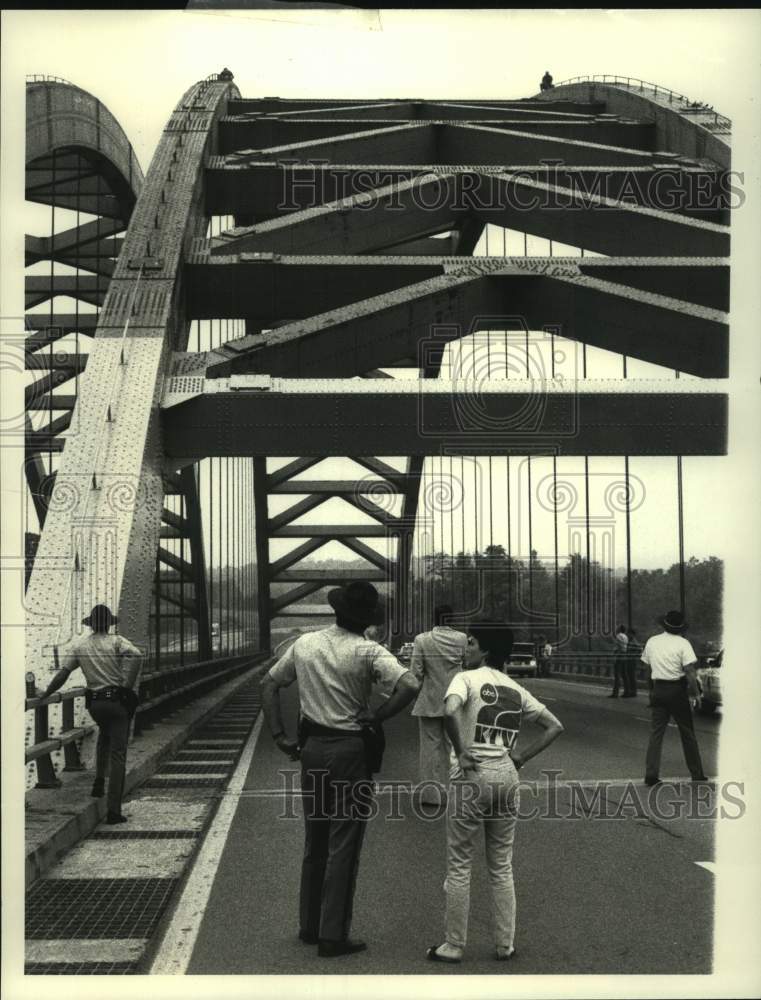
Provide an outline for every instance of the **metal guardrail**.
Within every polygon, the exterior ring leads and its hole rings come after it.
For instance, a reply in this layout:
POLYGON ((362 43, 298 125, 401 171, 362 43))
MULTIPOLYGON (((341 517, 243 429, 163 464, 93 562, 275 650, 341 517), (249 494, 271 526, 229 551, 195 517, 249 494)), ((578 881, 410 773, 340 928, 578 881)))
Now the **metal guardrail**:
MULTIPOLYGON (((27 696, 25 700, 25 711, 34 711, 34 743, 25 749, 25 763, 35 762, 37 774, 36 788, 58 788, 63 784, 56 774, 51 754, 62 749, 64 753, 64 771, 80 771, 84 769, 79 752, 78 742, 97 728, 93 723, 75 728, 74 721, 75 699, 84 698, 86 689, 79 687, 53 693, 47 698, 35 698, 35 675, 30 672, 26 674, 27 696), (52 704, 62 704, 62 731, 51 737, 48 707, 52 704)), ((197 662, 146 674, 141 677, 139 691, 141 699, 136 710, 134 732, 135 736, 152 727, 153 723, 168 711, 204 693, 210 688, 231 678, 248 667, 267 660, 270 656, 267 651, 197 662)))
MULTIPOLYGON (((549 664, 550 674, 560 674, 577 675, 605 679, 612 679, 615 661, 619 655, 612 651, 597 653, 554 653, 550 659, 549 664)), ((636 670, 636 679, 644 682, 647 678, 645 668, 638 663, 636 670)))
POLYGON ((27 74, 25 78, 27 83, 44 82, 52 82, 61 83, 70 86, 77 86, 70 81, 60 77, 46 74, 27 74))
POLYGON ((595 74, 578 76, 561 81, 553 86, 558 87, 575 83, 594 82, 609 82, 621 85, 644 92, 645 89, 653 91, 655 97, 661 96, 668 99, 669 103, 680 102, 685 103, 685 107, 679 109, 680 113, 701 113, 713 115, 713 128, 705 123, 699 122, 695 123, 712 131, 719 128, 731 131, 731 120, 715 111, 712 107, 698 102, 693 102, 686 96, 659 84, 627 76, 612 74, 595 74))

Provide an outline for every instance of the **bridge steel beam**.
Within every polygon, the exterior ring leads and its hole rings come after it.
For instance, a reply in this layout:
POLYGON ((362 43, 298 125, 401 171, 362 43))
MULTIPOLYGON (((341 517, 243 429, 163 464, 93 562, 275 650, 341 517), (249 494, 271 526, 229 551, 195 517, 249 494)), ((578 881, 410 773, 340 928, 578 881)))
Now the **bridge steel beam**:
MULTIPOLYGON (((252 377, 240 376, 230 380, 170 379, 161 409, 166 454, 184 460, 209 456, 287 454, 345 456, 348 431, 374 453, 391 456, 486 453, 490 454, 535 453, 565 455, 718 455, 726 453, 727 398, 721 381, 675 380, 578 381, 572 388, 561 382, 492 381, 478 385, 476 392, 467 383, 433 379, 420 383, 407 381, 275 380, 264 392, 252 377), (195 383, 189 391, 173 383, 195 383)), ((270 522, 270 528, 283 527, 305 510, 296 510, 289 519, 270 522)), ((394 519, 379 510, 378 522, 388 524, 394 519)), ((311 494, 316 507, 328 493, 311 494)), ((367 504, 359 508, 376 517, 367 504)))
POLYGON ((102 600, 118 611, 121 632, 144 647, 148 636, 152 584, 161 528, 163 497, 164 456, 159 436, 158 407, 165 364, 170 351, 185 346, 189 326, 182 310, 182 262, 192 240, 207 228, 201 181, 208 158, 215 152, 216 121, 237 89, 227 78, 203 81, 191 87, 182 98, 163 133, 125 236, 123 249, 106 295, 72 420, 78 433, 67 440, 27 592, 27 664, 52 664, 52 647, 72 637, 89 606, 102 600))
POLYGON ((703 377, 725 377, 728 364, 728 279, 726 263, 720 259, 680 259, 480 258, 428 261, 422 258, 369 258, 324 258, 311 265, 309 258, 286 258, 273 262, 216 264, 193 271, 195 289, 206 291, 205 307, 209 312, 266 309, 277 313, 279 295, 293 313, 303 309, 313 315, 257 337, 244 337, 208 354, 182 357, 183 370, 213 377, 255 372, 296 377, 354 376, 420 354, 421 347, 430 342, 432 314, 443 338, 456 339, 488 326, 488 317, 520 316, 535 331, 549 324, 561 328, 562 336, 703 377), (409 272, 414 284, 395 279, 402 288, 346 305, 325 298, 325 294, 349 295, 368 287, 369 276, 359 280, 363 259, 370 271, 409 272), (681 299, 697 284, 699 304, 681 299), (345 264, 346 282, 328 279, 328 273, 340 273, 345 264), (415 282, 429 268, 444 272, 415 282), (216 267, 228 281, 212 281, 216 267), (311 304, 302 306, 298 298, 314 295, 311 304), (331 311, 314 314, 323 302, 331 311), (699 285, 694 278, 703 275, 706 281, 699 285), (615 280, 620 267, 622 281, 615 280))

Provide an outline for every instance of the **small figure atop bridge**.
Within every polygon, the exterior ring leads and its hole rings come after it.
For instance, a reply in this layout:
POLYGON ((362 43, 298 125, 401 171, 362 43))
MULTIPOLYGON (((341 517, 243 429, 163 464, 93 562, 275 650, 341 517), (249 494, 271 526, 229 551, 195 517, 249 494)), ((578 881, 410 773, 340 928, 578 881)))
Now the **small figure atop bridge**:
POLYGON ((230 81, 234 79, 233 73, 226 66, 218 75, 218 79, 221 81, 230 81))
POLYGON ((540 85, 540 89, 543 91, 553 89, 553 78, 548 69, 542 78, 540 85))

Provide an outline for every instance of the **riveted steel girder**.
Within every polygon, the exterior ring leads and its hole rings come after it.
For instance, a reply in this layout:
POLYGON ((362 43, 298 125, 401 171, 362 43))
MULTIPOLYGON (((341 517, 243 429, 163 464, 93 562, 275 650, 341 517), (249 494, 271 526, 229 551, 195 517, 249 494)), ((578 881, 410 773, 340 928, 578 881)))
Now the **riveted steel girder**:
POLYGON ((125 236, 124 246, 106 295, 72 420, 78 433, 66 443, 27 595, 27 663, 43 666, 51 663, 51 647, 69 638, 90 605, 102 601, 118 611, 122 631, 139 644, 146 644, 156 552, 162 526, 164 456, 160 445, 157 410, 167 353, 174 345, 184 346, 188 326, 177 307, 185 245, 205 224, 200 186, 207 157, 214 152, 214 124, 235 86, 226 81, 210 80, 194 85, 184 96, 162 137, 125 236))
MULTIPOLYGON (((178 458, 198 458, 213 455, 288 455, 299 449, 302 455, 345 455, 347 433, 382 455, 485 454, 537 453, 565 455, 650 455, 725 454, 727 398, 720 383, 686 379, 606 381, 582 380, 571 386, 563 382, 490 381, 477 386, 438 379, 419 382, 273 379, 270 389, 262 390, 252 377, 240 376, 229 380, 169 379, 161 412, 166 453, 178 458)), ((303 510, 288 519, 269 523, 271 529, 284 526, 303 510)), ((308 497, 316 507, 327 494, 308 497)))

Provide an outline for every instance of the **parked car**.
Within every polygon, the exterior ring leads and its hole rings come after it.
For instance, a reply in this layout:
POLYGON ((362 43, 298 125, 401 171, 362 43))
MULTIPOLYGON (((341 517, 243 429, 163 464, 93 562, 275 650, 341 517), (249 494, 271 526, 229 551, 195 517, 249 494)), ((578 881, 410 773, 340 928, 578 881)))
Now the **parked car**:
POLYGON ((700 694, 696 706, 698 712, 706 715, 711 714, 722 705, 721 682, 721 667, 723 659, 723 649, 717 655, 708 657, 705 666, 698 668, 696 672, 700 688, 700 694))
POLYGON ((537 665, 536 652, 534 644, 530 642, 514 642, 510 659, 505 664, 505 669, 508 674, 514 674, 535 677, 537 676, 537 665))

